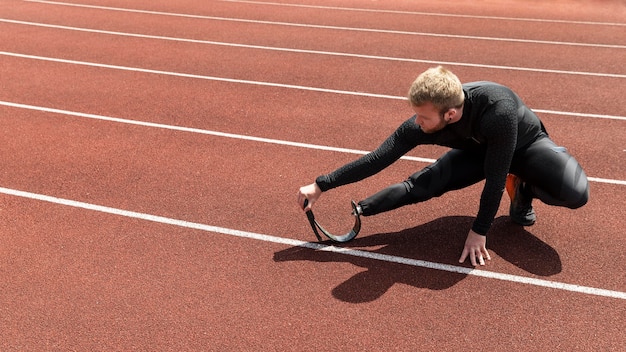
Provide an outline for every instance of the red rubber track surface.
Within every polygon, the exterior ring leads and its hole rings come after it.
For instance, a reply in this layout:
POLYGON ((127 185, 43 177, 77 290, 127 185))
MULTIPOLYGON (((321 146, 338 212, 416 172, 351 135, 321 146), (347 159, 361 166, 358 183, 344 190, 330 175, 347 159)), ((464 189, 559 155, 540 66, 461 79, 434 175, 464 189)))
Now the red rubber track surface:
MULTIPOLYGON (((624 211, 626 200, 626 109, 622 99, 626 84, 626 5, 619 1, 384 1, 282 1, 278 2, 74 0, 62 3, 0 0, 0 351, 80 350, 405 351, 485 349, 499 351, 619 351, 626 345, 626 237, 624 211), (509 221, 506 194, 487 242, 493 259, 480 269, 497 274, 498 279, 445 270, 446 266, 469 269, 457 261, 478 206, 481 184, 414 206, 364 219, 362 231, 354 241, 337 247, 310 247, 315 238, 295 199, 299 187, 357 157, 354 153, 316 149, 311 145, 371 151, 412 113, 402 98, 416 74, 441 61, 464 81, 491 80, 511 86, 542 118, 555 142, 567 147, 592 179, 590 203, 576 211, 534 203, 539 219, 533 227, 517 227, 509 221), (434 263, 434 267, 394 262, 397 258, 434 263), (573 284, 590 290, 568 290, 573 284)), ((314 207, 317 218, 333 232, 344 232, 351 222, 349 200, 363 198, 427 165, 420 161, 402 160, 366 181, 327 192, 314 207)), ((423 146, 409 153, 414 157, 436 159, 446 148, 423 146)))

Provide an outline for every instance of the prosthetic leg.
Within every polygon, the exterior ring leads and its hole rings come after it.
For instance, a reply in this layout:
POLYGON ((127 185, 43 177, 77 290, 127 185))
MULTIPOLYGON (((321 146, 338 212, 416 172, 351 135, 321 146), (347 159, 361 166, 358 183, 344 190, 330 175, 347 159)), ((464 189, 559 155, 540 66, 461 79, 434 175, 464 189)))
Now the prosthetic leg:
MULTIPOLYGON (((317 221, 314 216, 313 212, 310 210, 306 212, 307 217, 309 221, 313 231, 319 241, 321 242, 322 238, 318 232, 321 232, 327 237, 333 241, 342 243, 347 242, 355 238, 359 232, 361 227, 360 214, 358 209, 358 205, 353 201, 351 202, 353 210, 352 214, 355 216, 355 222, 353 228, 347 233, 343 235, 334 235, 330 233, 321 226, 317 221)), ((304 204, 305 208, 308 204, 308 200, 305 200, 304 204)))

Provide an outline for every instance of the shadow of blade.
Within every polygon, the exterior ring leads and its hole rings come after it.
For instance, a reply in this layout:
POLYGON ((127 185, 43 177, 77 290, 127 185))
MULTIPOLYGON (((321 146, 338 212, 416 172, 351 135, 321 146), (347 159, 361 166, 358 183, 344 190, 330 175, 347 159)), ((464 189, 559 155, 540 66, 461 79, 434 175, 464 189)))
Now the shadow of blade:
MULTIPOLYGON (((337 286, 332 291, 334 297, 345 302, 356 303, 372 302, 380 297, 397 283, 433 290, 443 290, 451 287, 468 275, 441 269, 433 269, 425 266, 396 263, 338 252, 301 247, 291 247, 274 254, 274 262, 309 261, 323 263, 349 263, 365 269, 337 286)), ((415 227, 392 233, 384 233, 358 238, 346 244, 334 243, 327 241, 322 244, 343 248, 357 249, 361 251, 433 263, 471 268, 468 259, 464 265, 457 262, 463 248, 467 234, 473 222, 474 217, 451 216, 437 219, 415 227), (376 249, 367 251, 367 247, 376 249)), ((488 238, 488 248, 499 254, 502 258, 531 273, 546 276, 558 273, 561 269, 561 263, 557 252, 551 247, 526 231, 521 227, 510 223, 506 217, 497 219, 488 238)))
MULTIPOLYGON (((370 302, 380 297, 396 283, 406 284, 414 287, 435 290, 447 289, 463 279, 467 275, 411 265, 402 264, 328 251, 299 247, 293 247, 274 253, 275 262, 301 261, 349 263, 366 269, 340 284, 332 290, 333 296, 342 301, 354 303, 370 302)), ((454 259, 458 259, 458 253, 467 233, 468 224, 471 218, 457 217, 443 218, 412 228, 393 233, 384 233, 358 238, 346 244, 334 243, 328 241, 323 244, 364 250, 368 247, 378 247, 370 252, 398 257, 458 265, 454 259), (447 243, 457 243, 457 245, 442 245, 442 239, 447 243)))

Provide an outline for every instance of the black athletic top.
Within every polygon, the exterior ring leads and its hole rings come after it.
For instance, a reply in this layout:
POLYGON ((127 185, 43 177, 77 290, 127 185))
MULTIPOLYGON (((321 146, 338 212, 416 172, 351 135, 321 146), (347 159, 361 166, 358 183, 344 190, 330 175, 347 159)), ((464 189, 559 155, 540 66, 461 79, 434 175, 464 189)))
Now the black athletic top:
POLYGON ((380 172, 416 146, 426 144, 434 144, 458 149, 479 151, 485 154, 484 168, 486 181, 481 195, 479 211, 472 228, 476 232, 483 235, 487 233, 492 224, 498 209, 513 156, 515 151, 528 145, 546 131, 538 118, 513 91, 506 87, 495 83, 483 81, 463 84, 465 100, 461 119, 434 133, 424 133, 416 122, 416 116, 411 117, 402 124, 374 151, 356 160, 341 167, 329 174, 317 177, 316 182, 323 192, 343 185, 359 181, 380 172))

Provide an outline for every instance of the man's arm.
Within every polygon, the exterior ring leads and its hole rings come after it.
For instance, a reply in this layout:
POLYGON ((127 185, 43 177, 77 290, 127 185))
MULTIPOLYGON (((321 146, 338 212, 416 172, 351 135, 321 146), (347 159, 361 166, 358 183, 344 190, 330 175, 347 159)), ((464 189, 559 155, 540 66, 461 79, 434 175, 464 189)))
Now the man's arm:
POLYGON ((498 209, 503 192, 507 174, 516 148, 518 127, 517 112, 517 104, 511 100, 503 100, 496 103, 494 107, 486 112, 481 121, 480 131, 486 139, 487 147, 484 165, 486 178, 480 201, 479 211, 471 229, 468 234, 459 262, 462 263, 469 256, 472 266, 485 265, 485 259, 491 259, 486 247, 486 235, 493 222, 498 209))
POLYGON ((375 150, 356 160, 341 167, 329 174, 317 177, 314 183, 304 186, 299 189, 297 201, 299 205, 305 212, 312 209, 313 205, 324 191, 361 180, 379 172, 391 164, 417 145, 421 141, 420 135, 424 134, 415 122, 415 116, 403 122, 376 150, 375 150), (308 205, 304 205, 305 200, 308 200, 308 205))
POLYGON ((480 130, 487 143, 484 163, 485 183, 481 195, 478 213, 472 227, 472 231, 485 236, 493 222, 501 201, 506 180, 516 147, 518 130, 517 105, 513 100, 505 99, 497 102, 493 107, 486 111, 481 121, 480 130))
POLYGON ((405 154, 423 141, 423 133, 415 122, 415 118, 412 117, 399 126, 378 148, 356 160, 345 165, 328 174, 317 177, 315 181, 323 192, 336 187, 360 181, 381 171, 393 163, 405 154))

